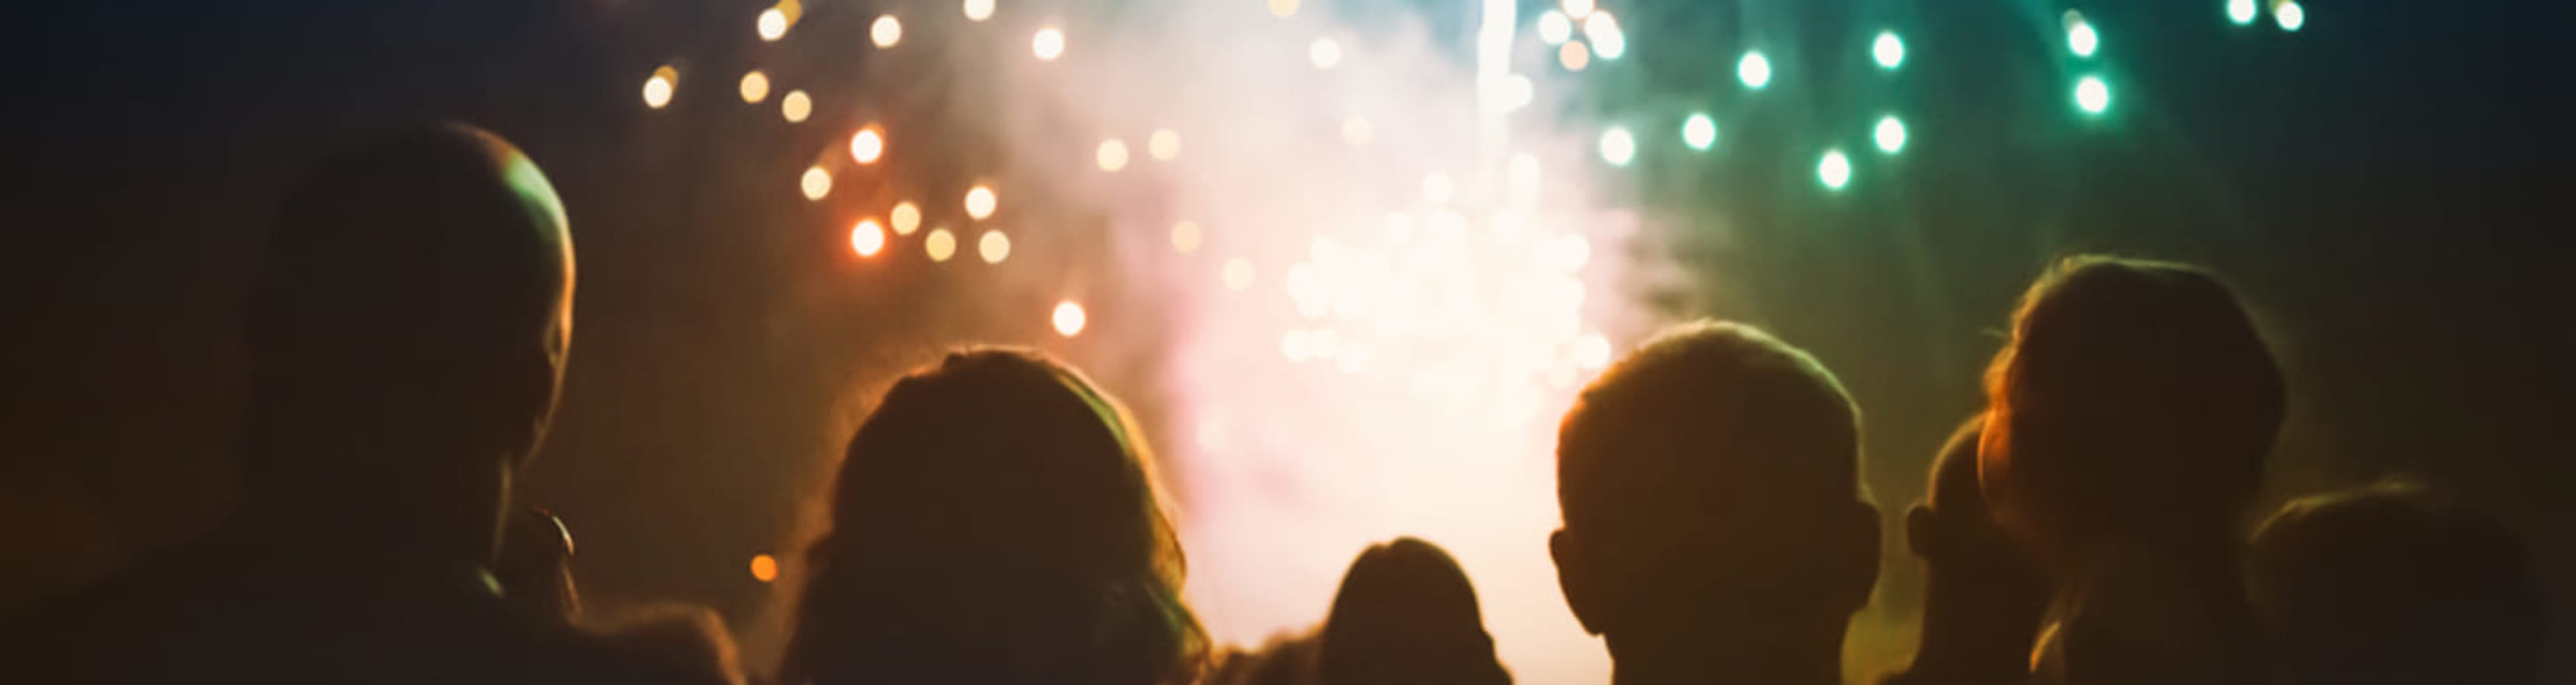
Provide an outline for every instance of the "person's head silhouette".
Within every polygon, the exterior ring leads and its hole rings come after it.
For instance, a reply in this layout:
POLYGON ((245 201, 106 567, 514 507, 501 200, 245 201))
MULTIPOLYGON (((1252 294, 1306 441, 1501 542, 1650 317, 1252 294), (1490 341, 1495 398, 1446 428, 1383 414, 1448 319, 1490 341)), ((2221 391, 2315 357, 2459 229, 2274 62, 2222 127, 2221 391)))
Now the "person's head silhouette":
POLYGON ((1450 683, 1458 685, 1504 685, 1512 680, 1496 659, 1492 642, 1485 630, 1472 583, 1450 555, 1437 546, 1417 538, 1405 537, 1368 548, 1351 563, 1323 625, 1316 665, 1317 685, 1361 685, 1409 683, 1450 683))
POLYGON ((2281 373, 2234 292, 2205 270, 2176 264, 2088 256, 2066 259, 2031 286, 2015 317, 2012 339, 1988 372, 1989 419, 1982 436, 1980 481, 2000 520, 2031 542, 2052 563, 2063 563, 2097 545, 2143 547, 2164 555, 2212 556, 2232 547, 2237 524, 2260 484, 2265 459, 2284 415, 2285 391, 2281 373))
POLYGON ((538 167, 509 143, 475 128, 451 125, 392 133, 334 155, 297 183, 282 205, 252 295, 247 327, 252 387, 245 430, 244 485, 252 513, 332 510, 328 518, 285 514, 285 519, 328 519, 367 531, 347 542, 401 548, 450 560, 490 564, 514 469, 533 453, 551 419, 569 342, 574 259, 562 205, 538 167))
POLYGON ((1858 412, 1837 380, 1812 357, 1748 325, 1704 322, 1675 328, 1646 343, 1585 388, 1561 424, 1558 440, 1558 486, 1564 526, 1549 540, 1566 600, 1583 627, 1606 638, 1619 683, 1728 678, 1770 682, 1838 682, 1842 639, 1850 616, 1866 604, 1877 570, 1879 519, 1858 486, 1858 412))
POLYGON ((781 674, 787 683, 918 682, 1150 684, 1194 678, 1206 643, 1202 630, 1179 596, 1185 570, 1182 552, 1158 494, 1151 458, 1139 433, 1118 404, 1074 370, 1030 352, 981 349, 956 353, 897 382, 851 440, 831 505, 831 530, 808 549, 809 581, 781 674))
POLYGON ((1908 510, 1905 523, 1908 547, 1926 563, 1925 605, 1919 647, 1910 670, 1888 682, 1915 685, 2016 682, 2026 676, 2028 653, 2051 595, 2048 578, 2032 557, 1994 522, 1979 490, 1977 449, 1984 421, 1981 415, 1966 422, 1949 439, 1933 462, 1926 500, 1908 510))
POLYGON ((2445 503, 2416 487, 2395 484, 2292 502, 2259 528, 2250 556, 2251 593, 2274 638, 2275 656, 2288 685, 2428 685, 2437 683, 2524 684, 2540 682, 2543 624, 2541 593, 2524 542, 2501 521, 2476 511, 2445 503))

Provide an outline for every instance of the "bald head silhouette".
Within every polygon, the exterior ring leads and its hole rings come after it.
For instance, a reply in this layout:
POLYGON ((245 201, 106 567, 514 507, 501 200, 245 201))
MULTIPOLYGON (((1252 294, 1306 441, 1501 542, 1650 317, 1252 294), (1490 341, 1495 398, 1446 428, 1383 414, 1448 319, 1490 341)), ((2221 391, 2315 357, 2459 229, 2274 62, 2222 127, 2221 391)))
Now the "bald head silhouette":
POLYGON ((562 205, 544 176, 524 154, 499 137, 471 127, 448 125, 399 131, 369 140, 328 158, 295 185, 281 205, 250 303, 248 339, 253 372, 243 473, 252 508, 326 506, 410 544, 434 544, 451 554, 488 563, 512 472, 533 452, 551 418, 569 341, 574 259, 562 205))

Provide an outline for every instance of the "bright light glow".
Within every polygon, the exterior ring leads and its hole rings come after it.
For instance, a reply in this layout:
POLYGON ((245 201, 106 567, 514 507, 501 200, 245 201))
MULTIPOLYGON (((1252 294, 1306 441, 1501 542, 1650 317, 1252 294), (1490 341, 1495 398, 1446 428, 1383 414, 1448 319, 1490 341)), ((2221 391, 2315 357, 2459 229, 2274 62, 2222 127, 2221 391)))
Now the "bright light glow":
POLYGON ((1589 333, 1575 340, 1572 356, 1579 367, 1588 370, 1599 370, 1607 366, 1613 351, 1608 340, 1599 333, 1589 333))
POLYGON ((926 236, 923 242, 925 253, 934 262, 944 262, 952 257, 957 247, 956 240, 953 234, 945 228, 934 228, 926 236))
POLYGON ((1583 19, 1596 9, 1596 0, 1562 0, 1561 6, 1565 14, 1574 19, 1583 19))
POLYGON ((1681 134, 1686 146, 1695 151, 1704 151, 1712 148, 1717 136, 1717 128, 1712 118, 1706 113, 1695 112, 1686 118, 1681 129, 1681 134))
POLYGON ((1817 169, 1818 178, 1829 190, 1842 190, 1849 182, 1852 172, 1850 161, 1840 149, 1830 149, 1824 153, 1817 169))
POLYGON ((1425 202, 1435 206, 1448 204, 1455 198, 1456 186, 1454 181, 1446 172, 1433 172, 1426 175, 1422 183, 1422 194, 1425 202))
POLYGON ((2099 35, 2079 11, 2070 9, 2062 16, 2070 52, 2079 57, 2091 57, 2097 52, 2099 44, 2099 35))
POLYGON ((862 257, 874 257, 885 247, 887 239, 884 229, 877 220, 870 218, 861 220, 854 225, 850 237, 851 244, 855 252, 862 257))
POLYGON ((1569 71, 1582 71, 1588 66, 1590 59, 1590 51, 1584 43, 1577 41, 1571 41, 1562 45, 1559 50, 1558 56, 1561 66, 1569 71))
POLYGON ((885 150, 885 140, 883 132, 876 126, 871 124, 854 133, 849 146, 850 153, 854 161, 863 165, 872 164, 881 159, 885 150))
POLYGON ((1317 68, 1323 70, 1330 70, 1339 64, 1343 56, 1342 50, 1338 42, 1331 38, 1326 37, 1314 39, 1310 44, 1309 55, 1311 63, 1317 68))
POLYGON ((1627 166, 1633 159, 1636 152, 1636 141, 1629 130, 1620 126, 1612 126, 1605 130, 1599 141, 1599 151, 1603 160, 1614 166, 1627 166))
POLYGON ((1585 34, 1594 52, 1603 60, 1618 60, 1624 53, 1624 33, 1611 13, 1605 10, 1595 12, 1585 19, 1583 26, 1585 34))
POLYGON ((1739 61, 1737 68, 1738 79, 1748 88, 1759 90, 1766 86, 1772 78, 1772 69, 1767 57, 1758 51, 1749 51, 1739 61))
POLYGON ((1011 252, 1011 241, 1002 231, 995 229, 986 231, 978 241, 978 254, 987 264, 999 264, 1008 258, 1011 252))
POLYGON ((1047 27, 1036 31, 1031 42, 1033 54, 1041 61, 1052 61, 1061 56, 1065 49, 1065 36, 1059 28, 1047 27))
POLYGON ((1105 140, 1097 146, 1095 156, 1096 163, 1102 171, 1115 172, 1124 168, 1129 160, 1129 152, 1123 141, 1114 138, 1105 140))
POLYGON ((1573 28, 1571 20, 1562 12, 1555 10, 1548 10, 1540 14, 1536 22, 1536 32, 1547 45, 1558 45, 1570 40, 1573 28))
POLYGON ((1051 318, 1054 329, 1061 335, 1069 338, 1078 335, 1084 328, 1087 322, 1087 314, 1082 306, 1070 300, 1058 302, 1054 309, 1051 318))
POLYGON ((1230 290, 1241 291, 1248 289, 1253 283, 1255 276, 1254 266, 1249 260, 1239 257, 1227 260, 1220 271, 1223 284, 1230 290))
POLYGON ((2074 90, 2075 101, 2081 110, 2089 114, 2099 114, 2107 110, 2111 99, 2111 93, 2106 83, 2097 76, 2086 76, 2079 79, 2074 90))
POLYGON ((642 96, 649 109, 660 109, 668 105, 674 93, 678 76, 676 70, 672 67, 666 65, 656 69, 643 86, 642 96))
POLYGON ((1275 16, 1281 18, 1287 18, 1293 16, 1298 10, 1300 6, 1300 0, 1268 0, 1267 5, 1270 12, 1275 16))
POLYGON ((1167 161, 1177 158, 1181 151, 1181 135, 1170 129, 1158 129, 1149 136, 1148 147, 1149 154, 1156 160, 1167 161))
POLYGON ((1879 120, 1873 131, 1873 138, 1876 145, 1882 152, 1892 154, 1899 152, 1907 143, 1907 130, 1901 120, 1893 115, 1888 115, 1879 120))
POLYGON ((2249 25, 2257 18, 2258 10, 2256 0, 2228 0, 2226 7, 2226 14, 2230 21, 2237 25, 2249 25))
POLYGON ((788 19, 784 11, 779 7, 773 6, 762 11, 758 16, 756 23, 756 27, 759 37, 764 41, 776 41, 782 38, 788 29, 788 19))
POLYGON ((911 202, 906 201, 895 204, 889 211, 889 221, 894 232, 898 235, 910 235, 918 229, 922 217, 918 207, 911 202))
POLYGON ((1504 112, 1514 111, 1528 106, 1534 100, 1535 90, 1533 82, 1524 74, 1510 74, 1503 79, 1500 86, 1486 91, 1488 96, 1485 104, 1493 109, 1504 112))
POLYGON ((762 583, 768 583, 776 580, 779 574, 779 565, 775 558, 768 554, 757 554, 751 558, 749 565, 750 573, 755 580, 762 583))
POLYGON ((2297 32, 2304 24, 2304 10, 2302 5, 2294 0, 2281 0, 2273 7, 2273 15, 2279 28, 2286 32, 2297 32))
POLYGON ((1364 118, 1356 116, 1352 116, 1345 119, 1341 127, 1341 133, 1343 140, 1348 144, 1355 147, 1366 145, 1372 137, 1373 131, 1370 123, 1364 118))
POLYGON ((963 0, 962 9, 964 14, 970 21, 979 22, 989 19, 994 15, 996 7, 995 0, 963 0))
POLYGON ((871 40, 877 48, 889 48, 898 44, 902 37, 903 29, 900 20, 890 15, 881 15, 872 22, 870 28, 871 40))
POLYGON ((989 186, 978 185, 971 188, 964 196, 964 207, 970 217, 977 220, 988 218, 997 210, 997 195, 989 186))
POLYGON ((1896 69, 1902 62, 1905 55, 1905 48, 1901 39, 1893 31, 1882 31, 1873 42, 1871 50, 1875 62, 1883 69, 1896 69))
POLYGON ((765 99, 770 89, 769 81, 763 72, 756 70, 747 73, 743 76, 739 84, 739 94, 745 103, 758 103, 765 99))
POLYGON ((800 179, 800 187, 805 197, 810 200, 819 200, 828 195, 832 186, 832 176, 828 171, 819 166, 808 167, 800 179))
POLYGON ((782 97, 781 106, 781 114, 788 123, 800 123, 810 116, 812 105, 810 97, 803 90, 792 90, 782 97))
POLYGON ((1184 254, 1194 252, 1201 246, 1203 238, 1200 227, 1196 223, 1186 220, 1175 222, 1170 233, 1170 241, 1177 251, 1184 254))

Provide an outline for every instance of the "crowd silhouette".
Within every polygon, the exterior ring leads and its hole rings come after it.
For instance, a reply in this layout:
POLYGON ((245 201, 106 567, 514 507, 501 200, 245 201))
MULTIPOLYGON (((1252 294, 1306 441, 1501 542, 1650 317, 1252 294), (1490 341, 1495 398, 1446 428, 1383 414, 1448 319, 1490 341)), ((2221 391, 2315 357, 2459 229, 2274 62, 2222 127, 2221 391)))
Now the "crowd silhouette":
MULTIPOLYGON (((829 502, 829 527, 792 560, 806 571, 781 664, 745 664, 712 610, 672 604, 608 619, 586 613, 572 571, 573 535, 557 517, 513 503, 513 480, 547 432, 571 343, 574 263, 568 218, 542 171, 497 135, 446 124, 372 137, 318 164, 283 200, 246 315, 254 377, 242 448, 246 503, 208 540, 0 622, 0 671, 47 683, 273 682, 1247 685, 1508 684, 1468 572, 1436 543, 1407 536, 1361 550, 1317 626, 1250 649, 1215 646, 1181 596, 1188 565, 1142 432, 1114 396, 1073 368, 1031 350, 969 346, 900 379, 850 438, 829 502)), ((1928 566, 1920 644, 1909 667, 1882 682, 1908 684, 2538 683, 2541 592, 2521 540, 2500 521, 2418 486, 2379 486, 2297 501, 2244 534, 2285 409, 2285 379, 2246 306, 2211 272, 2185 265, 2085 255, 2052 265, 2025 294, 1985 381, 1986 405, 1936 453, 1923 500, 1901 515, 1903 543, 1928 566)), ((1816 358, 1752 325, 1708 320, 1670 328, 1624 355, 1582 390, 1557 429, 1559 529, 1545 539, 1568 612, 1609 649, 1615 683, 1840 683, 1847 625, 1870 600, 1880 564, 1881 512, 1861 483, 1862 410, 1816 358)))

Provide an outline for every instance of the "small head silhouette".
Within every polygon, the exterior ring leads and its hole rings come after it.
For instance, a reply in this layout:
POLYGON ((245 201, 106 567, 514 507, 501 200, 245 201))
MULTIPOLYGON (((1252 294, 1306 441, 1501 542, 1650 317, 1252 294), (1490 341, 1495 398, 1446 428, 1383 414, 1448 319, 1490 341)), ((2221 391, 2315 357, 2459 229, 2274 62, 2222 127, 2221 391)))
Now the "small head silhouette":
POLYGON ((954 354, 897 382, 851 441, 832 502, 830 531, 807 551, 814 578, 808 585, 782 674, 787 682, 921 682, 1150 684, 1195 678, 1205 634, 1179 597, 1184 574, 1182 553, 1157 491, 1151 456, 1123 409, 1076 371, 1030 352, 981 348, 954 354))
POLYGON ((1983 500, 1978 481, 1978 445, 1984 421, 1981 415, 1966 422, 1948 440, 1932 464, 1926 501, 1909 509, 1906 519, 1906 539, 1910 549, 1926 563, 1926 600, 1920 645, 1908 683, 2003 682, 2027 672, 2027 655, 2052 593, 2048 577, 2036 561, 1993 520, 1983 500))
POLYGON ((2175 264, 2088 256, 2061 261, 2029 289, 2015 317, 2012 341, 1995 359, 1986 381, 1991 412, 1982 438, 1980 480, 1997 517, 2049 559, 2068 557, 2084 545, 2134 546, 2171 552, 2233 546, 2231 531, 2255 494, 2284 412, 2283 377, 2246 311, 2229 288, 2203 269, 2175 264))
POLYGON ((1349 566, 1323 626, 1317 661, 1318 685, 1369 685, 1383 683, 1452 683, 1458 685, 1504 685, 1511 679, 1496 659, 1492 642, 1484 627, 1472 582, 1451 556, 1434 544, 1405 536, 1367 549, 1349 566))
POLYGON ((1584 627, 1604 636, 1621 671, 1652 669, 1644 661, 1686 660, 1708 650, 1707 635, 1762 636, 1763 645, 1738 645, 1799 674, 1749 673, 1738 676, 1805 679, 1833 675, 1848 617, 1866 604, 1877 570, 1878 518, 1858 488, 1858 412, 1835 378, 1810 356, 1750 326, 1705 322, 1675 328, 1646 343, 1588 386, 1561 423, 1558 446, 1558 486, 1564 526, 1550 540, 1566 601, 1584 627))
POLYGON ((571 570, 575 549, 573 537, 560 519, 543 508, 529 507, 510 517, 505 525, 503 540, 492 571, 512 609, 539 623, 569 625, 580 617, 580 600, 571 570))
POLYGON ((2541 593, 2525 545, 2506 524, 2483 513, 2446 503, 2418 486, 2391 484, 2302 500, 2287 505, 2259 529, 2250 556, 2252 596, 2273 637, 2276 658, 2291 685, 2427 685, 2437 683, 2526 684, 2539 682, 2543 626, 2541 593))
POLYGON ((326 501, 339 515, 366 520, 378 536, 441 547, 470 561, 489 562, 512 472, 535 448, 550 421, 569 341, 573 261, 562 205, 538 168, 508 142, 475 128, 451 125, 395 132, 329 157, 293 187, 281 207, 251 299, 248 328, 252 391, 245 434, 244 479, 252 507, 310 507, 326 501))

